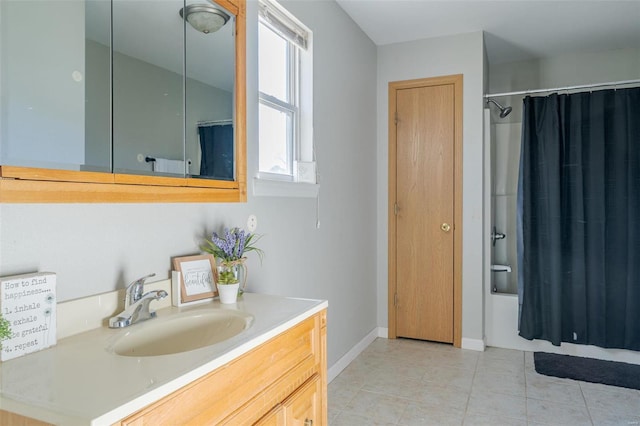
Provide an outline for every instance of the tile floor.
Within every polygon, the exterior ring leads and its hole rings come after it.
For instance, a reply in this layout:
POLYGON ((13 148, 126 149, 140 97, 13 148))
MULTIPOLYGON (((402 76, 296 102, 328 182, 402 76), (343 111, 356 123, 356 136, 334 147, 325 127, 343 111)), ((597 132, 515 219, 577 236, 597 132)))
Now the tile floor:
POLYGON ((388 425, 576 425, 640 425, 640 391, 544 376, 536 373, 533 364, 533 353, 495 348, 480 352, 457 349, 449 345, 400 339, 393 340, 377 339, 328 385, 329 426, 388 425))

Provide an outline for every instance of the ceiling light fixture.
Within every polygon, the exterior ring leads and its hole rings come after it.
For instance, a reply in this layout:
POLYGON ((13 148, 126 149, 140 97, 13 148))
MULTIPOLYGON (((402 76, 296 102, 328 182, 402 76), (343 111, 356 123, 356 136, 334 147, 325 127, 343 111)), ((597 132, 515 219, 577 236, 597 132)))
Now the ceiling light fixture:
POLYGON ((229 15, 223 11, 210 4, 192 4, 180 9, 179 14, 183 18, 196 30, 206 34, 213 33, 217 31, 224 26, 229 19, 229 15))

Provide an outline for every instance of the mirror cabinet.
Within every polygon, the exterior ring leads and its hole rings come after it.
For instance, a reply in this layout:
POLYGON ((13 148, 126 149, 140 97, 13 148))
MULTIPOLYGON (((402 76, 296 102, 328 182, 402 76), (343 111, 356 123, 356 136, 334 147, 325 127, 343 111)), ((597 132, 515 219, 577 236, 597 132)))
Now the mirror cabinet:
POLYGON ((0 4, 0 94, 0 202, 246 202, 246 171, 245 0, 133 0, 37 1, 3 0, 0 4))

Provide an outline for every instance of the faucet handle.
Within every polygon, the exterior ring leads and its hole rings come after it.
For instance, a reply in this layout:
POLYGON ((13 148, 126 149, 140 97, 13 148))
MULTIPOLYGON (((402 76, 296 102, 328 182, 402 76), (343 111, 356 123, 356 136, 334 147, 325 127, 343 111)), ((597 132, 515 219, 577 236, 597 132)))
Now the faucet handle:
POLYGON ((127 304, 127 295, 128 297, 128 303, 133 303, 137 301, 142 297, 143 293, 143 288, 145 280, 152 277, 156 275, 155 273, 150 273, 152 274, 147 275, 136 280, 127 286, 125 292, 125 307, 127 304))

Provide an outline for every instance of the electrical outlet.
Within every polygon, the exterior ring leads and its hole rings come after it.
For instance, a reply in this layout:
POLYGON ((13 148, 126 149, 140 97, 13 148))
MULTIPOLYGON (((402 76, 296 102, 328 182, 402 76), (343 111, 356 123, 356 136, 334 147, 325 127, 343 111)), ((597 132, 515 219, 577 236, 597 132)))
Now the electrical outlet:
POLYGON ((256 215, 253 215, 253 214, 249 216, 247 222, 247 228, 249 232, 253 232, 256 230, 257 226, 257 219, 256 215))
POLYGON ((316 162, 296 162, 296 175, 298 183, 299 182, 309 183, 316 184, 316 162))

